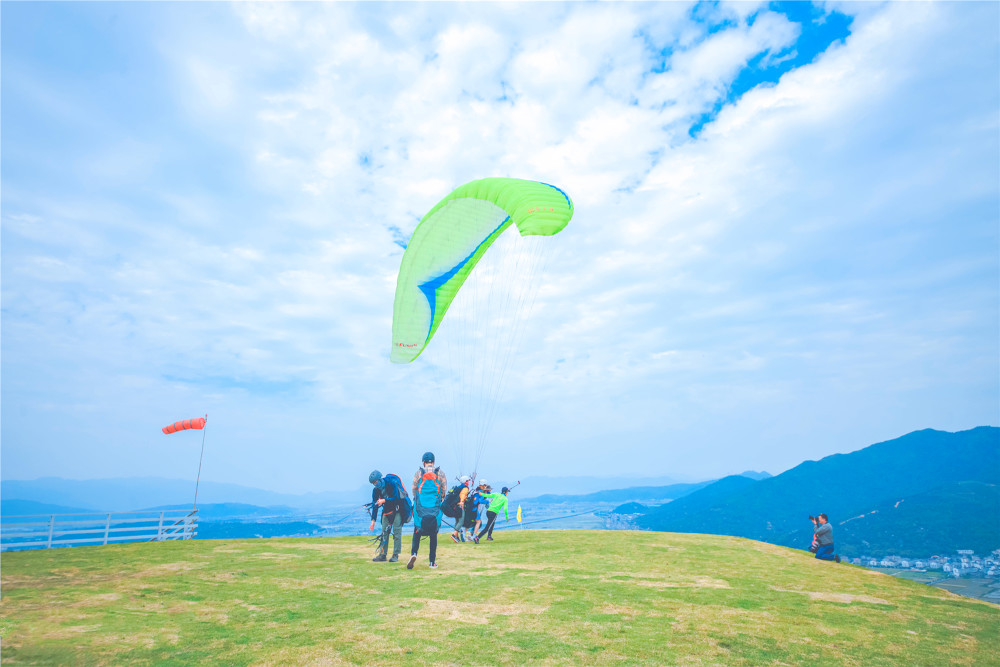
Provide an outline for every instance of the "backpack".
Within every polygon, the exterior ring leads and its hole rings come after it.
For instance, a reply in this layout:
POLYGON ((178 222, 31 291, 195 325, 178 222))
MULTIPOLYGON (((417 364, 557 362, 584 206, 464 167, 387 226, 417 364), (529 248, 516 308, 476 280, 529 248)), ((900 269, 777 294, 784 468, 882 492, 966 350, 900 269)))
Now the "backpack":
POLYGON ((399 510, 401 515, 401 523, 404 524, 409 523, 413 515, 413 505, 408 496, 404 496, 400 502, 399 510))
POLYGON ((436 516, 440 509, 438 479, 437 474, 441 468, 436 468, 432 471, 424 471, 418 484, 415 499, 415 510, 417 515, 422 519, 429 516, 436 516))
POLYGON ((391 484, 395 491, 398 498, 398 510, 401 516, 401 521, 404 525, 411 520, 413 507, 406 490, 400 478, 394 474, 388 474, 384 476, 387 484, 391 484))
POLYGON ((441 508, 444 515, 453 518, 459 518, 462 513, 462 509, 460 505, 460 495, 462 490, 466 488, 464 484, 459 484, 448 491, 445 497, 441 508))

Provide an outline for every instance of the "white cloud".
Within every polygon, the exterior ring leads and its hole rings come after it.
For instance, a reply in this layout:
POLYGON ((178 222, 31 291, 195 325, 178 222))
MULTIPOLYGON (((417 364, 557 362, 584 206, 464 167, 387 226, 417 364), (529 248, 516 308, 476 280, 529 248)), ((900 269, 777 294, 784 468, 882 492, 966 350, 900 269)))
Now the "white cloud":
POLYGON ((236 95, 231 73, 226 70, 228 69, 203 60, 192 58, 187 64, 189 79, 192 85, 193 98, 192 104, 199 106, 203 104, 217 111, 224 109, 232 104, 236 95))
MULTIPOLYGON (((965 393, 979 362, 996 362, 996 343, 981 308, 995 302, 996 244, 997 138, 994 34, 981 27, 997 14, 992 6, 894 4, 843 9, 857 15, 849 38, 806 65, 727 104, 728 87, 750 60, 794 45, 799 27, 758 4, 555 4, 538 7, 526 23, 521 5, 396 5, 388 18, 362 4, 236 4, 234 25, 170 23, 158 43, 174 73, 166 82, 182 120, 139 139, 126 138, 71 162, 100 188, 58 192, 7 167, 5 141, 4 278, 4 404, 17 392, 17 410, 98 414, 121 402, 133 413, 121 429, 138 433, 163 413, 210 409, 232 429, 216 446, 234 462, 230 479, 268 485, 266 469, 282 466, 270 447, 281 438, 286 459, 321 470, 333 460, 328 433, 357 451, 384 441, 386 458, 440 438, 432 369, 392 367, 386 361, 395 275, 401 254, 390 227, 409 235, 420 217, 451 188, 475 176, 512 175, 556 183, 574 197, 576 216, 554 245, 520 357, 496 429, 528 466, 564 461, 558 450, 612 438, 649 464, 711 476, 746 468, 777 467, 920 427, 971 427, 996 391, 960 405, 943 391, 965 393), (719 114, 692 140, 690 125, 721 103, 719 114)), ((25 472, 43 469, 15 444, 37 427, 5 410, 4 464, 25 472)), ((46 85, 33 83, 32 103, 45 106, 46 85)), ((304 484, 321 489, 330 481, 318 475, 304 484)))

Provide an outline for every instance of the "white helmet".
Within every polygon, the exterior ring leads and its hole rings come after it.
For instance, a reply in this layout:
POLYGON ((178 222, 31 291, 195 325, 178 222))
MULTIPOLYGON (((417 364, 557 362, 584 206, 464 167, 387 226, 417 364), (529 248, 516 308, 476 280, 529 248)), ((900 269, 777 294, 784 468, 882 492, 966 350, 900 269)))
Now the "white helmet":
POLYGON ((479 482, 479 486, 487 486, 488 488, 489 484, 488 481, 485 479, 480 479, 479 482))
POLYGON ((471 481, 470 477, 464 475, 460 477, 458 481, 462 484, 466 484, 471 481))

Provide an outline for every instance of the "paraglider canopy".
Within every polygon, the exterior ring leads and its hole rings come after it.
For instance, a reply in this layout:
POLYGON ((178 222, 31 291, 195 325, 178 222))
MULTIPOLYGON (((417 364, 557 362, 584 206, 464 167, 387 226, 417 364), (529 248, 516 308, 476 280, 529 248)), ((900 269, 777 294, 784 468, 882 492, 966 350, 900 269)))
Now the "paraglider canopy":
POLYGON ((453 452, 458 473, 471 472, 474 479, 511 368, 518 356, 518 340, 543 278, 545 261, 554 237, 566 227, 575 212, 573 202, 561 188, 543 182, 511 178, 484 178, 461 185, 438 202, 419 222, 405 247, 397 279, 393 309, 391 362, 408 365, 424 354, 423 367, 435 374, 433 395, 442 407, 450 406, 455 416, 451 419, 453 452))
POLYGON ((573 204, 569 197, 557 187, 540 182, 509 178, 484 178, 460 186, 443 199, 424 216, 414 231, 403 256, 396 286, 393 321, 393 340, 390 358, 393 363, 410 363, 419 356, 434 335, 458 292, 482 257, 504 231, 513 224, 522 236, 552 236, 565 228, 573 214, 573 204))

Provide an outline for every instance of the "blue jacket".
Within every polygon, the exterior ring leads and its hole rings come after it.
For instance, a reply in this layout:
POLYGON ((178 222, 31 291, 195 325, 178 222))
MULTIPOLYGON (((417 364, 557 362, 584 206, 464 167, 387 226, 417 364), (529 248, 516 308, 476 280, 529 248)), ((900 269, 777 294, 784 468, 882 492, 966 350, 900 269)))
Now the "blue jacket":
POLYGON ((484 506, 488 507, 491 501, 483 495, 480 491, 476 490, 470 494, 469 500, 471 503, 473 509, 478 510, 478 506, 484 506))
POLYGON ((380 499, 384 498, 386 502, 382 506, 383 512, 383 516, 390 515, 395 512, 400 508, 400 502, 405 496, 406 492, 399 477, 394 474, 388 474, 383 477, 384 484, 381 489, 377 487, 373 487, 372 497, 371 516, 372 521, 376 520, 379 507, 376 503, 380 499))

